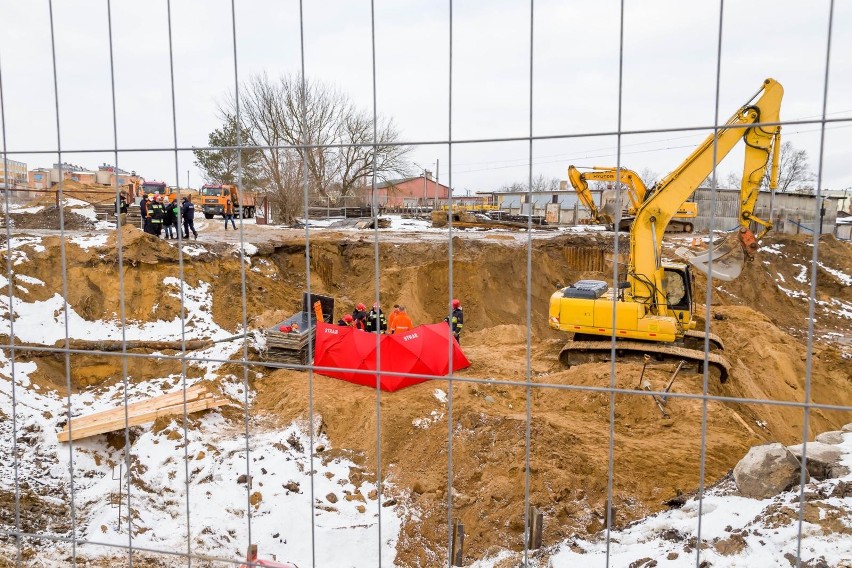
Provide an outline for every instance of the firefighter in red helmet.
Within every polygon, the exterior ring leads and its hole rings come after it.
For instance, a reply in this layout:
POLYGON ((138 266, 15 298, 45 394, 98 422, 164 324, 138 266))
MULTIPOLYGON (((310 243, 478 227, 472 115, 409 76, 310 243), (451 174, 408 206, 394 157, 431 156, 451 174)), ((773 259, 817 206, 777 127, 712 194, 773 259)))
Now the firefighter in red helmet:
POLYGON ((460 344, 460 334, 462 330, 464 317, 463 316, 463 312, 460 300, 456 299, 452 299, 452 311, 450 316, 443 321, 447 322, 450 326, 451 330, 457 342, 460 344))
POLYGON ((355 310, 351 313, 353 320, 353 325, 356 329, 365 330, 366 328, 366 321, 367 315, 366 306, 362 303, 358 303, 355 310))

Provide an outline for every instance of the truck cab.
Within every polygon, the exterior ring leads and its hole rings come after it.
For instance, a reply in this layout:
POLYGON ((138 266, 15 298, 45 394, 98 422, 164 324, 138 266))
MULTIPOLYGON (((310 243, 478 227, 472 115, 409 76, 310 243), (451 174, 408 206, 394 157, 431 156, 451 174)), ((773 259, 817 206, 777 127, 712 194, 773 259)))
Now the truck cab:
POLYGON ((225 215, 225 207, 228 200, 232 200, 234 213, 235 217, 241 216, 244 218, 249 218, 254 216, 255 208, 254 198, 253 194, 246 192, 242 192, 242 199, 236 186, 225 184, 205 184, 201 190, 201 199, 202 211, 206 219, 211 219, 216 215, 225 215))

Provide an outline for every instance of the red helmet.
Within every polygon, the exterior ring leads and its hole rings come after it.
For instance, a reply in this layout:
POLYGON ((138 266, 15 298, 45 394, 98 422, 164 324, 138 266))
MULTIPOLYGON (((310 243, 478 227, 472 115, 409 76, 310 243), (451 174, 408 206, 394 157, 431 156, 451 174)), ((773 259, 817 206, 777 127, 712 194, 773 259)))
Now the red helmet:
POLYGON ((364 311, 366 308, 366 306, 362 303, 358 303, 356 307, 356 309, 360 311, 364 311))
POLYGON ((348 323, 353 321, 353 317, 349 314, 345 314, 343 317, 343 321, 344 321, 348 323))
POLYGON ((452 302, 452 306, 453 308, 457 308, 461 306, 460 300, 457 299, 453 299, 452 302))

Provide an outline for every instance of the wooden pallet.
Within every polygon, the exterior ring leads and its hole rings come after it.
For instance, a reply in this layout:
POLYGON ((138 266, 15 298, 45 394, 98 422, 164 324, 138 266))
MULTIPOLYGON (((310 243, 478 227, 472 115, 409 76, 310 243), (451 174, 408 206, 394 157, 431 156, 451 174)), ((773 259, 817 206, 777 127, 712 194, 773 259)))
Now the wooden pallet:
MULTIPOLYGON (((57 434, 58 442, 80 439, 153 421, 162 416, 184 413, 184 394, 182 389, 174 392, 133 403, 127 405, 125 419, 125 406, 121 406, 108 410, 77 417, 71 419, 70 428, 68 424, 57 434)), ((197 385, 186 389, 186 410, 187 414, 204 410, 230 403, 229 399, 207 392, 204 386, 197 385)))
POLYGON ((266 330, 267 347, 266 360, 277 362, 303 365, 309 363, 308 346, 314 342, 316 331, 316 318, 310 312, 302 311, 275 325, 266 330), (295 322, 298 326, 298 331, 284 332, 279 331, 281 326, 292 326, 295 322))

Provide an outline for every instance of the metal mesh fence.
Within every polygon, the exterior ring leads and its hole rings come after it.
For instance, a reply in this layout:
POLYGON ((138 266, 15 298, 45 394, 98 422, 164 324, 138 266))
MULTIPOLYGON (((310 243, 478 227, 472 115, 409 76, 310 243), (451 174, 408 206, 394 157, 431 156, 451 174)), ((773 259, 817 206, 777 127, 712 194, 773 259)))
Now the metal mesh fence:
MULTIPOLYGON (((128 261, 123 256, 122 238, 126 238, 117 222, 114 232, 118 281, 118 350, 74 348, 79 332, 69 308, 69 262, 65 251, 70 238, 64 207, 59 207, 58 256, 55 267, 61 282, 62 300, 56 322, 61 322, 60 340, 54 345, 26 344, 16 337, 16 328, 27 324, 15 315, 17 288, 13 239, 20 238, 10 221, 11 192, 5 191, 6 280, 8 281, 4 303, 8 304, 2 349, 8 364, 12 415, 4 416, 10 454, 4 457, 4 482, 14 497, 2 505, 8 508, 0 532, 16 557, 8 559, 15 565, 35 565, 29 550, 54 543, 64 551, 66 565, 89 565, 94 550, 112 550, 106 555, 114 563, 147 565, 144 554, 160 555, 168 565, 237 565, 246 561, 223 554, 211 555, 197 552, 195 537, 216 519, 198 518, 190 489, 196 456, 190 454, 190 442, 194 436, 189 391, 194 378, 190 365, 236 365, 241 400, 240 418, 231 415, 230 425, 240 424, 241 447, 230 450, 241 456, 247 481, 241 515, 247 540, 239 545, 243 548, 254 541, 255 505, 251 480, 261 465, 253 442, 258 436, 252 414, 253 373, 260 363, 249 355, 251 334, 246 271, 251 270, 247 251, 248 238, 242 221, 237 223, 240 281, 228 283, 231 301, 239 304, 238 333, 242 344, 235 356, 219 356, 214 348, 199 354, 187 344, 193 339, 186 333, 193 287, 184 276, 185 263, 190 261, 184 247, 187 236, 177 230, 179 284, 177 302, 179 347, 174 354, 134 352, 132 342, 141 339, 127 335, 131 318, 125 299, 128 261), (115 358, 121 368, 121 388, 117 390, 124 408, 124 420, 129 423, 130 366, 136 367, 135 359, 143 359, 153 365, 175 365, 178 380, 172 385, 182 392, 180 468, 186 488, 182 502, 174 503, 172 514, 185 518, 184 547, 158 549, 141 536, 134 537, 134 513, 144 516, 145 497, 136 494, 132 481, 140 466, 134 457, 134 441, 130 426, 123 428, 121 440, 110 440, 123 446, 122 461, 114 464, 126 481, 124 491, 113 501, 125 510, 123 523, 126 544, 99 540, 96 526, 80 526, 79 508, 90 504, 80 501, 79 490, 89 485, 88 480, 78 478, 77 461, 91 459, 88 444, 74 441, 71 419, 79 409, 71 401, 81 390, 72 384, 72 368, 84 356, 115 358), (53 354, 58 362, 53 371, 64 377, 65 418, 70 436, 62 466, 68 480, 59 497, 53 497, 67 505, 67 523, 62 529, 42 527, 41 531, 25 522, 26 495, 34 488, 30 463, 23 464, 19 444, 26 435, 20 423, 21 412, 36 411, 29 402, 20 402, 24 387, 17 379, 16 369, 29 365, 30 354, 53 354)), ((702 509, 705 492, 708 403, 797 408, 803 413, 801 437, 803 462, 807 461, 808 441, 813 437, 809 429, 809 413, 819 411, 849 412, 851 407, 828 400, 813 401, 811 373, 815 339, 815 308, 819 301, 817 293, 818 267, 820 266, 821 235, 813 231, 813 255, 809 266, 809 317, 807 322, 807 359, 803 393, 798 401, 712 394, 709 366, 704 371, 700 393, 667 392, 618 386, 617 348, 613 342, 608 381, 596 385, 547 382, 533 369, 536 303, 542 300, 534 296, 535 252, 532 209, 528 210, 523 269, 517 269, 516 278, 525 280, 523 300, 516 299, 519 309, 514 321, 525 326, 525 367, 519 371, 520 379, 484 379, 450 373, 446 385, 446 541, 435 546, 446 551, 428 565, 454 565, 454 528, 459 507, 454 482, 454 454, 459 451, 453 400, 462 386, 501 386, 508 389, 523 389, 523 465, 513 473, 514 483, 524 485, 523 528, 520 542, 506 543, 506 547, 521 550, 520 565, 539 566, 530 540, 531 478, 533 476, 534 421, 537 394, 559 391, 607 397, 608 432, 601 434, 606 439, 608 473, 605 485, 605 503, 614 503, 615 486, 619 481, 616 427, 619 421, 617 397, 641 397, 649 401, 658 395, 672 399, 701 401, 700 414, 691 418, 701 423, 700 460, 696 496, 698 506, 696 540, 702 542, 702 509)), ((609 111, 615 116, 614 125, 597 132, 574 131, 561 127, 558 132, 537 128, 542 115, 554 109, 539 110, 536 51, 543 39, 536 30, 538 2, 522 5, 521 13, 525 13, 526 24, 516 31, 527 49, 528 76, 523 78, 525 96, 516 101, 517 108, 527 114, 528 132, 511 136, 478 135, 454 108, 454 90, 460 79, 454 67, 454 41, 466 31, 454 28, 458 4, 451 1, 442 8, 448 75, 444 78, 446 89, 431 94, 446 101, 446 137, 399 141, 390 145, 440 148, 447 156, 447 185, 452 199, 453 177, 459 171, 476 171, 476 166, 454 166, 454 155, 476 145, 514 144, 518 161, 524 165, 529 198, 532 201, 536 165, 541 163, 536 147, 546 147, 551 141, 588 141, 593 146, 596 136, 614 139, 616 168, 621 169, 623 154, 632 152, 628 136, 665 135, 667 140, 695 131, 717 132, 724 127, 724 109, 719 108, 724 81, 723 53, 729 40, 724 31, 743 6, 732 2, 706 3, 701 9, 717 18, 715 52, 703 52, 700 56, 714 61, 712 122, 696 125, 690 122, 666 128, 625 128, 623 118, 629 111, 622 103, 625 61, 630 57, 630 46, 625 42, 625 28, 630 26, 625 2, 616 5, 617 19, 610 22, 611 32, 601 40, 617 49, 617 68, 609 70, 606 91, 616 94, 615 104, 609 111)), ((7 105, 4 93, 13 88, 3 71, 10 61, 26 60, 26 48, 0 43, 0 118, 3 124, 3 157, 5 163, 23 154, 56 160, 60 164, 90 154, 110 153, 116 168, 135 153, 163 152, 173 156, 174 175, 177 181, 185 167, 189 151, 199 150, 178 136, 181 117, 176 95, 181 80, 175 61, 175 43, 183 31, 173 24, 174 3, 166 1, 162 16, 168 22, 168 87, 161 90, 170 100, 171 135, 147 147, 128 147, 119 143, 119 121, 116 107, 117 70, 121 64, 112 48, 121 32, 113 27, 116 4, 110 1, 85 7, 107 25, 97 32, 108 36, 108 68, 97 72, 109 74, 112 144, 68 144, 61 128, 63 114, 76 111, 63 105, 62 86, 57 77, 57 63, 63 56, 56 43, 57 27, 63 25, 54 12, 54 2, 46 2, 43 21, 44 37, 51 39, 51 67, 40 71, 52 75, 56 140, 42 148, 23 147, 7 134, 7 118, 22 109, 7 105)), ((843 73, 844 69, 832 69, 834 35, 844 28, 835 21, 835 2, 819 3, 821 28, 805 31, 815 42, 825 46, 823 61, 813 61, 812 66, 824 69, 820 83, 822 105, 820 115, 783 121, 785 127, 812 128, 819 135, 815 185, 819 208, 826 155, 831 149, 825 132, 833 127, 845 127, 851 119, 832 117, 828 111, 829 79, 832 71, 843 73)), ((368 556, 376 559, 376 566, 390 565, 383 551, 391 537, 383 533, 383 517, 392 514, 387 506, 386 485, 390 473, 383 467, 383 405, 386 403, 376 371, 351 370, 375 378, 375 484, 377 499, 373 506, 376 523, 369 542, 362 546, 376 549, 368 556)), ((230 46, 228 71, 218 69, 222 85, 231 84, 237 123, 241 120, 240 65, 243 64, 237 30, 242 26, 257 26, 265 17, 250 6, 231 0, 228 28, 215 32, 220 43, 230 46)), ((380 59, 390 49, 377 31, 375 2, 363 3, 363 13, 369 16, 370 35, 362 40, 369 45, 372 132, 369 140, 351 146, 378 147, 377 125, 381 115, 376 78, 382 73, 380 59)), ((305 405, 309 451, 306 454, 308 471, 315 472, 322 457, 316 451, 319 425, 314 422, 314 373, 328 369, 311 364, 263 362, 263 366, 303 371, 308 393, 305 405)), ((304 270, 308 295, 312 290, 312 240, 315 231, 308 223, 311 181, 307 161, 301 162, 301 212, 307 224, 304 229, 304 270)), ((310 509, 281 513, 300 517, 310 527, 307 557, 313 566, 323 565, 317 561, 318 549, 326 546, 317 534, 316 512, 319 502, 312 474, 307 492, 310 495, 310 509)), ((448 252, 446 312, 453 312, 458 236, 464 231, 455 227, 452 214, 443 238, 448 252)), ((286 4, 275 9, 285 11, 299 23, 298 69, 300 77, 311 77, 310 55, 305 48, 306 29, 303 2, 286 4)), ((383 236, 376 222, 370 236, 373 244, 374 302, 380 303, 383 290, 384 261, 380 249, 383 236)), ((798 517, 798 546, 794 565, 802 565, 801 539, 805 518, 807 467, 802 467, 798 502, 794 506, 798 517)), ((237 148, 321 151, 334 146, 309 140, 300 145, 245 145, 237 130, 237 148)), ((602 565, 617 565, 611 559, 613 508, 607 505, 602 527, 606 549, 602 565)), ((700 301, 705 307, 706 332, 713 317, 711 300, 715 288, 709 278, 700 301)), ((702 546, 696 546, 693 553, 680 558, 682 565, 705 566, 702 546)), ((379 180, 377 179, 377 157, 374 152, 369 180, 374 192, 379 180)), ((611 277, 614 283, 624 279, 624 267, 614 261, 611 277)), ((237 186, 245 192, 242 163, 237 166, 237 186)), ((61 202, 67 181, 61 174, 56 187, 61 202)), ((594 69, 576 69, 577 83, 582 83, 584 74, 592 75, 594 69)), ((614 258, 623 252, 623 240, 614 239, 614 258)), ((482 4, 477 9, 484 14, 499 8, 482 4)), ((421 373, 400 373, 414 379, 431 378, 421 373)), ((215 151, 230 147, 205 146, 201 150, 215 151)), ((581 21, 584 7, 578 6, 574 15, 581 21)), ((119 183, 114 181, 115 199, 119 200, 119 183)), ((446 355, 451 360, 455 357, 451 344, 446 355)), ((564 21, 565 31, 578 24, 564 21)), ((661 75, 676 74, 676 69, 666 69, 661 75)), ((715 168, 710 185, 717 187, 715 168)), ((711 231, 715 228, 712 211, 709 220, 711 231)), ((353 566, 364 566, 357 558, 351 560, 353 566)), ((649 80, 646 88, 654 89, 655 80, 649 80)), ((13 12, 8 2, 0 10, 13 12)), ((304 106, 299 110, 304 116, 310 111, 304 106)), ((379 336, 376 336, 376 348, 381 351, 379 336)), ((591 99, 599 87, 589 89, 591 99)), ((676 86, 689 94, 690 87, 676 86)), ((309 361, 314 347, 309 343, 309 361)), ((759 125, 771 129, 775 123, 759 125)), ((246 62, 249 67, 257 67, 255 62, 246 62)), ((709 357, 710 345, 703 345, 709 357)))

